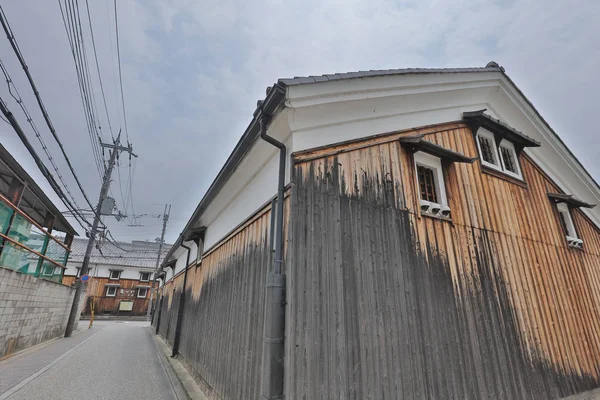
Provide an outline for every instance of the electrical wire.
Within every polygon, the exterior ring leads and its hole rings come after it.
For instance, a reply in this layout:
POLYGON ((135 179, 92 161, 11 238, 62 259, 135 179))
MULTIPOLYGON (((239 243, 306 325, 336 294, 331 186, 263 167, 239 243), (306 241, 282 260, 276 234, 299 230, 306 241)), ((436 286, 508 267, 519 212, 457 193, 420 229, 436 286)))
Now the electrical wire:
POLYGON ((92 109, 90 105, 89 90, 86 83, 87 81, 84 76, 85 72, 83 65, 83 58, 81 54, 81 48, 78 37, 76 19, 73 11, 74 7, 71 1, 64 0, 65 4, 64 9, 61 0, 58 0, 59 5, 63 22, 71 50, 77 74, 81 100, 87 125, 95 161, 99 175, 102 180, 103 168, 102 157, 100 153, 99 144, 96 139, 99 135, 95 131, 95 120, 92 114, 92 109))
POLYGON ((129 144, 128 130, 127 123, 123 90, 122 74, 121 67, 119 36, 118 21, 117 2, 114 0, 115 23, 115 27, 117 48, 118 67, 120 88, 122 108, 123 114, 123 118, 125 129, 127 143, 129 144))
POLYGON ((31 155, 42 174, 48 181, 53 190, 55 191, 67 209, 71 210, 76 221, 80 224, 83 229, 87 231, 85 224, 89 227, 92 225, 81 215, 76 211, 77 209, 64 194, 62 190, 52 175, 42 161, 37 153, 34 149, 20 126, 8 108, 4 101, 0 96, 0 110, 10 122, 11 125, 31 155))
POLYGON ((0 69, 4 75, 8 88, 9 93, 20 107, 34 132, 52 166, 64 188, 71 199, 77 210, 80 208, 75 198, 64 179, 64 178, 50 152, 34 122, 32 117, 12 80, 2 60, 0 58, 0 69))
POLYGON ((86 7, 91 36, 93 48, 96 67, 100 85, 104 106, 111 136, 114 141, 114 136, 108 110, 104 88, 100 71, 97 53, 94 35, 92 23, 90 13, 89 4, 88 0, 86 0, 86 7))
MULTIPOLYGON (((63 145, 56 132, 45 107, 30 72, 29 68, 26 63, 17 41, 11 28, 2 6, 0 6, 0 21, 11 45, 21 65, 25 72, 31 87, 33 91, 47 126, 58 145, 65 160, 81 192, 90 208, 94 209, 81 183, 65 150, 63 145)), ((25 113, 27 114, 21 99, 19 104, 25 113)), ((7 74, 3 66, 3 69, 6 77, 7 74)), ((62 180, 60 173, 58 178, 62 180)), ((10 90, 10 83, 9 85, 9 92, 10 90)), ((66 188, 69 193, 71 192, 66 188)))

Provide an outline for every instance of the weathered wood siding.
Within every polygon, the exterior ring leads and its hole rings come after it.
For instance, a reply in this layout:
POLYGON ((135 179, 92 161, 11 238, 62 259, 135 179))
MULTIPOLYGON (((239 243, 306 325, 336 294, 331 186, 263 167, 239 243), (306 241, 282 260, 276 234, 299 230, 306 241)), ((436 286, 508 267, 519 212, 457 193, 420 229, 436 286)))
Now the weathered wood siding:
MULTIPOLYGON (((141 316, 146 314, 150 295, 150 289, 148 289, 146 298, 137 298, 137 286, 150 286, 151 282, 143 282, 138 280, 130 279, 109 280, 108 278, 92 278, 88 284, 88 299, 83 311, 85 315, 90 313, 89 304, 90 299, 93 295, 95 303, 95 315, 109 314, 116 315, 126 315, 141 316), (115 297, 110 297, 106 296, 106 284, 120 284, 115 297), (132 312, 119 311, 119 303, 124 300, 134 302, 133 308, 132 312), (120 289, 126 289, 128 294, 124 295, 120 293, 120 289)), ((63 284, 71 286, 77 278, 74 276, 63 276, 63 284)))
POLYGON ((159 333, 171 346, 173 345, 176 323, 178 316, 178 308, 180 301, 180 296, 183 283, 183 277, 181 274, 174 278, 168 281, 163 289, 161 289, 162 303, 158 302, 161 309, 161 313, 159 327, 159 333))
MULTIPOLYGON (((179 353, 182 360, 201 384, 217 398, 232 399, 255 399, 259 397, 266 282, 267 272, 272 262, 269 239, 271 210, 269 205, 259 211, 218 244, 204 254, 200 266, 193 265, 188 268, 188 277, 179 353)), ((159 333, 173 343, 180 291, 183 283, 183 272, 166 284, 159 333)))
MULTIPOLYGON (((546 193, 560 191, 527 156, 520 157, 526 188, 482 172, 480 163, 451 165, 445 169, 446 189, 452 214, 452 222, 420 216, 412 158, 396 139, 413 131, 397 134, 296 155, 292 186, 286 329, 286 399, 338 398, 343 399, 440 399, 447 398, 542 399, 555 398, 599 386, 600 370, 600 233, 580 211, 574 211, 574 222, 585 247, 584 251, 568 248, 554 208, 546 193)), ((461 123, 419 130, 427 139, 471 157, 478 156, 472 132, 461 123)))

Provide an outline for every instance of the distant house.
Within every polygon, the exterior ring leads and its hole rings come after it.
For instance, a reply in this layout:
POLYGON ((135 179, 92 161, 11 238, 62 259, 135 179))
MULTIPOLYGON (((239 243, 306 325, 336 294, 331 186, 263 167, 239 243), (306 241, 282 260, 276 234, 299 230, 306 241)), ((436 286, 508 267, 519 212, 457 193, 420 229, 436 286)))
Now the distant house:
POLYGON ((4 146, 0 146, 0 359, 18 351, 56 337, 63 336, 71 306, 74 293, 73 288, 61 284, 72 240, 77 233, 35 180, 17 161, 4 146))
MULTIPOLYGON (((141 241, 125 242, 116 242, 102 241, 94 248, 90 261, 88 275, 91 277, 87 287, 87 301, 83 313, 90 315, 92 299, 96 315, 119 315, 138 316, 145 315, 147 310, 151 292, 154 272, 157 262, 159 244, 141 241)), ((73 241, 68 268, 63 279, 64 284, 71 284, 80 276, 81 268, 88 241, 84 239, 77 239, 73 241)), ((169 249, 171 245, 163 245, 161 260, 169 249)))
POLYGON ((388 70, 280 79, 259 103, 251 122, 162 264, 163 292, 154 324, 191 372, 222 399, 554 399, 600 387, 600 206, 600 187, 501 67, 493 62, 482 68, 388 70), (285 186, 283 208, 275 207, 280 175, 285 186), (275 239, 283 233, 283 250, 275 239), (274 217, 283 211, 282 224, 274 217), (280 274, 273 266, 282 263, 280 274), (282 142, 285 153, 275 146, 282 142))

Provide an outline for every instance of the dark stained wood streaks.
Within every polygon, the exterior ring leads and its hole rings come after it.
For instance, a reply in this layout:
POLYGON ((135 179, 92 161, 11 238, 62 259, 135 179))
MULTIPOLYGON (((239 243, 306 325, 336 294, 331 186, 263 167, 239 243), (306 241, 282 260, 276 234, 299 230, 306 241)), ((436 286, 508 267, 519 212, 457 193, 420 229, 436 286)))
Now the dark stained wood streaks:
MULTIPOLYGON (((271 211, 269 204, 246 221, 220 242, 204 254, 200 265, 189 266, 184 309, 181 328, 180 358, 204 388, 215 398, 236 399, 259 398, 261 360, 263 345, 263 328, 267 271, 271 268, 272 258, 269 239, 271 211)), ((169 280, 165 286, 165 294, 159 332, 172 344, 184 273, 180 273, 173 279, 169 280)), ((287 203, 283 212, 289 212, 287 203)))
MULTIPOLYGON (((420 216, 412 157, 395 139, 404 133, 347 144, 305 152, 296 157, 292 184, 288 261, 288 300, 286 338, 286 399, 340 398, 347 399, 413 398, 494 398, 535 399, 555 398, 597 387, 600 381, 600 231, 578 210, 572 211, 576 230, 584 241, 584 251, 568 247, 553 203, 548 200, 547 193, 561 191, 525 153, 520 156, 525 186, 482 172, 480 163, 447 165, 444 172, 452 222, 420 216)), ((426 133, 425 139, 470 157, 477 157, 476 144, 470 129, 463 125, 452 125, 426 133)))

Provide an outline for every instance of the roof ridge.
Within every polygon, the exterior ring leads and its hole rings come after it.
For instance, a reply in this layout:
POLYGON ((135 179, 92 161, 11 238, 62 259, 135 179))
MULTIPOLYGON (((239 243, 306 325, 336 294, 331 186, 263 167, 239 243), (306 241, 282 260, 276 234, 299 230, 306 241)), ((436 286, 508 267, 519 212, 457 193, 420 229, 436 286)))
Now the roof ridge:
POLYGON ((340 72, 329 74, 301 76, 296 76, 292 78, 282 78, 278 79, 278 83, 288 86, 303 84, 318 83, 330 81, 380 76, 405 75, 416 74, 443 73, 457 73, 480 72, 505 72, 504 68, 494 61, 490 61, 483 67, 457 67, 435 68, 410 68, 388 69, 367 70, 351 72, 340 72))

